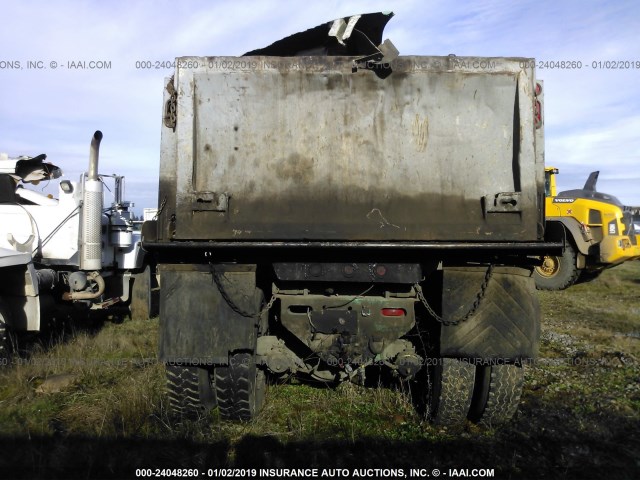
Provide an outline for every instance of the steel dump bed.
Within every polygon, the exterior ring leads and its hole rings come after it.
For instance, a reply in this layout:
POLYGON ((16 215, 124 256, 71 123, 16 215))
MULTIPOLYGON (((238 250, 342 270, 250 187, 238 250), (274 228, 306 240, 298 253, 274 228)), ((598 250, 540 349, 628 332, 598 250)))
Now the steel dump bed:
POLYGON ((519 405, 524 377, 522 364, 537 355, 541 316, 531 271, 543 255, 562 255, 562 243, 549 243, 544 236, 544 154, 542 82, 535 80, 533 59, 517 58, 401 56, 389 38, 383 41, 381 32, 393 13, 379 12, 344 17, 289 36, 239 57, 181 57, 165 88, 157 220, 143 223, 143 245, 157 261, 160 280, 160 360, 167 363, 167 385, 172 411, 180 418, 197 417, 217 403, 221 420, 252 420, 259 412, 268 375, 275 383, 297 377, 327 385, 350 381, 364 386, 372 383, 370 375, 413 383, 426 420, 458 428, 472 422, 496 425, 509 420, 519 405))
POLYGON ((369 69, 355 68, 351 57, 247 57, 183 57, 176 60, 177 68, 165 95, 165 124, 163 128, 160 177, 160 236, 165 240, 240 242, 270 241, 469 242, 536 242, 542 239, 544 184, 542 126, 536 115, 536 80, 530 59, 417 56, 398 57, 391 65, 393 72, 384 79, 369 69))

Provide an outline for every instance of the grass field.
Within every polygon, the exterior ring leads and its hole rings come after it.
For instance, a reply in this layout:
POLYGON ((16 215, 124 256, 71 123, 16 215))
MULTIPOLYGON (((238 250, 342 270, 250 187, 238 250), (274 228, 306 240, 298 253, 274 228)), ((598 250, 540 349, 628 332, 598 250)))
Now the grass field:
POLYGON ((0 478, 134 478, 136 468, 198 468, 203 472, 210 468, 231 467, 280 468, 401 468, 409 479, 410 468, 438 469, 448 474, 450 469, 493 468, 496 478, 640 478, 640 262, 632 262, 608 271, 592 283, 577 285, 563 292, 540 292, 543 315, 540 361, 527 367, 525 390, 517 417, 499 431, 470 425, 455 431, 426 424, 413 410, 408 391, 364 388, 346 384, 334 390, 306 385, 271 385, 266 406, 254 423, 236 424, 219 421, 215 411, 207 418, 192 423, 177 423, 168 416, 163 368, 155 361, 158 321, 129 320, 119 324, 108 323, 90 328, 76 326, 49 345, 31 345, 16 358, 13 365, 0 371, 0 478))

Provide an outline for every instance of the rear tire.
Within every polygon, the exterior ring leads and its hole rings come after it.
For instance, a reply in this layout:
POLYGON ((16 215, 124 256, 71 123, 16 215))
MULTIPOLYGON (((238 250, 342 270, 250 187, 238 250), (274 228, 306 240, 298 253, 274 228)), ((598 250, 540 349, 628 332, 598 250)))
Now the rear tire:
POLYGON ((494 426, 502 424, 512 419, 518 408, 524 384, 524 376, 523 367, 516 365, 494 365, 490 366, 478 366, 476 388, 474 394, 474 406, 470 412, 469 419, 485 426, 494 426))
POLYGON ((254 354, 248 353, 236 353, 229 356, 229 366, 216 367, 214 371, 215 379, 216 395, 221 418, 225 420, 234 420, 249 421, 253 419, 261 409, 264 402, 266 387, 266 380, 264 372, 257 367, 254 354))
POLYGON ((560 256, 543 256, 543 265, 535 267, 534 274, 535 283, 538 290, 562 290, 567 288, 575 283, 579 277, 580 271, 577 267, 576 258, 576 252, 573 246, 567 241, 563 254, 560 256))
POLYGON ((471 405, 474 389, 476 367, 469 363, 457 359, 443 358, 435 368, 432 382, 433 388, 430 399, 430 410, 433 423, 448 426, 461 425, 465 423, 471 405))
POLYGON ((167 384, 170 408, 173 415, 181 419, 195 420, 200 418, 210 410, 216 406, 215 388, 213 384, 213 378, 209 369, 201 367, 167 364, 166 365, 167 384))

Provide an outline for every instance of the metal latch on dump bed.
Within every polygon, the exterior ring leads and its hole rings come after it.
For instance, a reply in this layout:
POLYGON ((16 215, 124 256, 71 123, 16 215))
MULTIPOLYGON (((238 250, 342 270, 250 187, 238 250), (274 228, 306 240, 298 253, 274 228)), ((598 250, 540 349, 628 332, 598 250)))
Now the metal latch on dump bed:
POLYGON ((523 212, 520 205, 521 201, 521 192, 503 192, 490 195, 484 195, 483 200, 485 214, 490 213, 516 213, 523 212))
POLYGON ((226 193, 204 192, 194 192, 192 195, 192 211, 209 211, 224 212, 228 211, 229 195, 226 193))

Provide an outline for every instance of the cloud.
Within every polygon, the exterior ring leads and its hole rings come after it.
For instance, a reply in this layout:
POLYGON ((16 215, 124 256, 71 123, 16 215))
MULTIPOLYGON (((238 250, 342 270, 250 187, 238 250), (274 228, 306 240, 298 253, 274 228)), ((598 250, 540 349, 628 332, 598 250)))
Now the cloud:
POLYGON ((560 167, 562 176, 558 180, 561 185, 560 190, 565 190, 582 187, 590 171, 598 170, 601 172, 597 190, 617 196, 624 204, 640 206, 640 135, 640 114, 615 121, 599 128, 581 129, 568 134, 555 136, 547 141, 546 154, 547 164, 560 167))
MULTIPOLYGON (((392 8, 396 14, 385 30, 385 38, 390 38, 403 54, 439 55, 524 56, 542 60, 576 60, 586 64, 580 69, 538 68, 537 76, 545 80, 545 115, 548 162, 562 169, 561 181, 581 184, 588 171, 602 169, 601 183, 626 202, 640 205, 640 191, 630 179, 638 177, 638 113, 640 106, 637 88, 638 67, 625 69, 593 68, 593 61, 640 60, 640 44, 636 39, 640 5, 635 2, 573 1, 478 2, 422 1, 334 1, 316 2, 227 1, 213 2, 200 0, 174 1, 102 2, 95 1, 13 2, 4 4, 0 62, 20 61, 23 69, 0 68, 0 149, 13 155, 47 153, 67 171, 81 172, 88 158, 88 141, 96 128, 105 133, 102 149, 104 169, 126 175, 128 182, 142 185, 128 191, 136 197, 158 179, 163 80, 173 72, 169 65, 175 57, 189 55, 237 55, 337 17, 392 8), (70 69, 67 61, 110 61, 109 69, 70 69), (43 62, 44 69, 26 69, 28 60, 43 62), (52 60, 61 63, 57 69, 49 68, 52 60), (151 68, 143 68, 141 62, 151 62, 151 68)), ((141 207, 156 196, 145 194, 145 200, 135 202, 141 207)))

